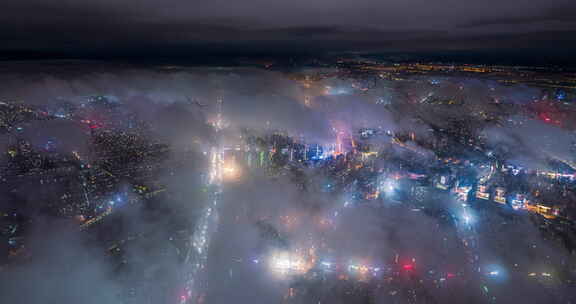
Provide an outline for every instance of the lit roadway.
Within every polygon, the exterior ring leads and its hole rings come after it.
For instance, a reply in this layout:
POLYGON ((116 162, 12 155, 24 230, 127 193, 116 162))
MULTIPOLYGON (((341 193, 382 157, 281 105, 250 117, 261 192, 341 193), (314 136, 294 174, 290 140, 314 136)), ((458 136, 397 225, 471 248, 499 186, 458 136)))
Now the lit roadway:
POLYGON ((212 148, 210 155, 210 167, 209 178, 207 185, 210 190, 210 196, 208 202, 202 211, 200 218, 189 241, 188 251, 186 255, 184 266, 185 285, 179 297, 179 303, 203 303, 205 294, 206 287, 204 277, 206 274, 208 254, 212 238, 214 233, 217 229, 218 223, 218 208, 222 193, 223 155, 223 148, 220 146, 212 148))

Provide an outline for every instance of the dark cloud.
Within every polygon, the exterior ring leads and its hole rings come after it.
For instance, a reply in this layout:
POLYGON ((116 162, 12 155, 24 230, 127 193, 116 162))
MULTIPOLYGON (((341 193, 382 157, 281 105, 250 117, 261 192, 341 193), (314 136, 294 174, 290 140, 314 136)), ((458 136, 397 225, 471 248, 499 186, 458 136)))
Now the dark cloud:
POLYGON ((534 15, 506 17, 489 18, 474 20, 459 25, 464 28, 469 28, 489 26, 511 26, 533 24, 552 22, 561 23, 564 28, 574 29, 576 26, 575 22, 576 18, 576 7, 568 5, 564 6, 559 5, 559 6, 543 10, 534 15))
POLYGON ((78 231, 74 229, 66 222, 37 218, 36 224, 30 235, 30 242, 28 246, 34 251, 34 260, 31 264, 19 265, 8 271, 0 272, 0 278, 4 283, 0 289, 0 301, 4 302, 17 301, 21 303, 72 303, 76 302, 93 303, 121 303, 118 296, 121 292, 120 286, 112 280, 113 269, 106 258, 102 256, 98 249, 88 244, 78 231), (23 286, 27 286, 35 292, 21 292, 23 286))
MULTIPOLYGON (((363 45, 349 45, 351 41, 372 45, 380 50, 402 50, 411 48, 440 50, 454 48, 467 49, 479 47, 470 43, 481 36, 488 45, 498 46, 498 35, 510 35, 505 39, 513 39, 520 35, 542 38, 549 32, 563 32, 574 30, 574 2, 570 1, 496 1, 464 3, 460 1, 446 0, 432 3, 420 0, 402 1, 316 1, 311 4, 307 1, 273 2, 256 0, 239 2, 223 1, 198 2, 166 1, 161 4, 153 1, 146 0, 133 3, 102 1, 82 3, 70 1, 48 2, 44 1, 8 2, 0 14, 0 37, 4 42, 1 51, 18 50, 36 51, 85 52, 108 51, 141 52, 148 47, 161 52, 163 47, 180 47, 192 51, 204 46, 203 51, 214 50, 214 44, 232 45, 240 43, 267 51, 282 49, 294 40, 293 49, 302 50, 312 48, 365 49, 363 45), (438 39, 452 42, 447 46, 433 42, 438 39), (406 41, 401 45, 395 45, 399 41, 406 41)), ((563 39, 575 42, 567 32, 563 39)), ((530 46, 529 42, 521 41, 522 46, 530 46)))

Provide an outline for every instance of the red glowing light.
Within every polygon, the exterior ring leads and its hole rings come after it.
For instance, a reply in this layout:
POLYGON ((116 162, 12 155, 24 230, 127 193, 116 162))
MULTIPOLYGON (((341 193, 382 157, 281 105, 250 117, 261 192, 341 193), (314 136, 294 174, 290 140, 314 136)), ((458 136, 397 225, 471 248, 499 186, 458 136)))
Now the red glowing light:
POLYGON ((451 273, 447 273, 447 278, 451 278, 455 277, 455 274, 451 273))
POLYGON ((401 267, 405 270, 411 270, 413 269, 413 265, 411 264, 405 264, 401 267))

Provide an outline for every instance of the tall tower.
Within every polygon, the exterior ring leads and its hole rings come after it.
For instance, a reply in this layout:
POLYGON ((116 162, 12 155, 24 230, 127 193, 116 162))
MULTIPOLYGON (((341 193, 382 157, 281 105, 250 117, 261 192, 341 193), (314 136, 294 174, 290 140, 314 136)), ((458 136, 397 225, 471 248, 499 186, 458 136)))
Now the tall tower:
POLYGON ((223 108, 223 100, 222 98, 218 98, 217 101, 217 111, 216 130, 218 131, 222 130, 224 126, 223 121, 223 114, 222 116, 223 108))

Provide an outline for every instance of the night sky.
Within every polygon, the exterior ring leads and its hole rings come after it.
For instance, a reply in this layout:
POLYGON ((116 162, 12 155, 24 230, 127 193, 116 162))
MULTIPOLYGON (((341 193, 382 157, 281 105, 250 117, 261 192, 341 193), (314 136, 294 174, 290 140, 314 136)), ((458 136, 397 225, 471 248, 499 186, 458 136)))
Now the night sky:
POLYGON ((437 1, 417 0, 357 0, 276 1, 260 0, 234 1, 217 0, 183 1, 179 0, 155 1, 148 0, 130 1, 99 0, 95 1, 17 1, 9 0, 0 10, 0 52, 4 57, 33 55, 86 56, 95 55, 152 56, 156 55, 177 56, 199 53, 244 54, 338 52, 342 51, 375 52, 407 51, 416 52, 467 51, 493 50, 511 53, 519 49, 531 50, 534 57, 555 55, 568 57, 576 45, 576 2, 568 0, 548 0, 474 1, 444 0, 437 1))

